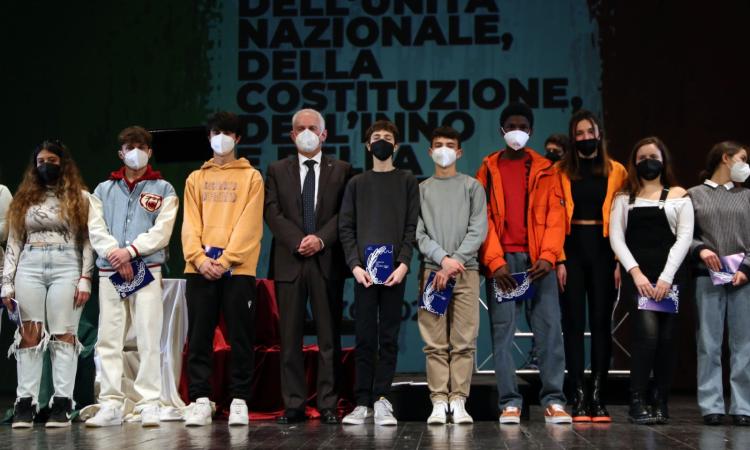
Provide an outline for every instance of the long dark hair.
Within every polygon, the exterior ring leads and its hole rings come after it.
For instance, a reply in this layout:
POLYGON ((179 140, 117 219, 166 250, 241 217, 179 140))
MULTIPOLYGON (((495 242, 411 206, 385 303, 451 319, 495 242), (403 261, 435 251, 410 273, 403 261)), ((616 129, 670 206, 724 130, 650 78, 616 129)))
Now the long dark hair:
POLYGON ((572 180, 579 179, 580 177, 579 169, 580 165, 580 158, 575 147, 575 133, 578 123, 585 120, 590 122, 599 132, 599 139, 597 151, 592 170, 593 175, 603 177, 608 177, 610 170, 610 161, 603 129, 601 124, 597 117, 590 111, 586 110, 579 110, 571 117, 568 130, 569 130, 570 150, 564 156, 559 165, 560 170, 572 180))
POLYGON ((711 178, 716 170, 722 162, 722 158, 726 153, 730 158, 744 149, 747 151, 748 147, 735 141, 723 141, 714 145, 709 152, 707 156, 705 169, 699 174, 699 178, 702 180, 711 178))
POLYGON ((668 188, 676 185, 675 177, 673 173, 670 152, 662 140, 655 136, 651 136, 639 140, 634 146, 629 157, 627 166, 628 174, 627 182, 623 188, 624 192, 636 195, 639 193, 643 185, 641 180, 637 173, 636 166, 636 158, 639 149, 646 145, 652 144, 658 148, 661 154, 663 169, 660 178, 660 183, 664 186, 668 188))
POLYGON ((68 149, 62 142, 54 140, 47 140, 38 145, 31 154, 31 160, 26 170, 22 181, 10 205, 8 215, 8 223, 18 238, 24 240, 26 235, 25 230, 26 213, 30 207, 43 202, 48 188, 38 173, 36 158, 41 151, 48 150, 60 157, 60 176, 53 189, 56 197, 60 199, 61 215, 71 229, 77 245, 82 246, 87 236, 88 202, 82 191, 88 190, 68 149))

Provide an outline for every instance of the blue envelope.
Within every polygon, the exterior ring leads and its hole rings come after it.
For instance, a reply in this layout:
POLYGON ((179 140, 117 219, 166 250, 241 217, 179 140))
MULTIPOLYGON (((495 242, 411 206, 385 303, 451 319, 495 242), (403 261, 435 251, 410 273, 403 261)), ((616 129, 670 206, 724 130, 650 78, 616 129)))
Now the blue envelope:
POLYGON ((420 308, 437 315, 443 316, 445 313, 452 296, 456 281, 452 278, 449 279, 444 290, 436 290, 433 284, 436 274, 433 270, 430 274, 425 285, 420 301, 420 308))
POLYGON ((394 271, 393 262, 393 244, 376 244, 365 246, 365 269, 371 278, 374 284, 383 284, 394 271))
POLYGON ((120 274, 116 272, 109 277, 114 287, 121 299, 124 299, 146 286, 155 279, 143 260, 139 258, 131 261, 131 265, 134 277, 130 282, 124 280, 120 274))
POLYGON ((517 283, 517 287, 513 290, 509 292, 504 292, 500 290, 493 277, 492 282, 495 299, 498 303, 512 301, 523 301, 533 298, 536 289, 527 272, 522 272, 518 273, 512 273, 511 275, 517 283))
MULTIPOLYGON (((658 302, 651 298, 637 294, 636 293, 638 309, 641 310, 646 310, 673 314, 677 314, 679 310, 679 288, 677 285, 673 285, 665 298, 658 302)), ((655 283, 651 285, 655 288, 655 283)))
MULTIPOLYGON (((204 252, 206 256, 215 260, 222 256, 223 252, 223 249, 218 247, 204 246, 204 252)), ((224 273, 223 277, 231 277, 232 273, 231 268, 224 273)))

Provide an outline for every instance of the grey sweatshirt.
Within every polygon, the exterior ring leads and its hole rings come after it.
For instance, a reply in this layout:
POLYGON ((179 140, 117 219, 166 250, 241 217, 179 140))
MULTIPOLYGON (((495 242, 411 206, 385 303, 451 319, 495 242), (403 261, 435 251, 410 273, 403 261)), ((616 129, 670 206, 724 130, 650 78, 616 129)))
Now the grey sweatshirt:
POLYGON ((416 234, 419 250, 424 256, 425 264, 428 269, 437 270, 441 268, 440 263, 445 256, 449 256, 464 264, 467 269, 478 269, 477 255, 487 233, 486 193, 480 183, 476 179, 460 173, 455 176, 446 178, 431 177, 420 184, 420 213, 416 234))
POLYGON ((701 262, 699 255, 700 251, 707 248, 715 252, 720 256, 725 256, 738 253, 745 253, 745 258, 739 269, 750 276, 750 273, 750 215, 750 189, 735 185, 725 186, 718 186, 708 179, 704 184, 693 187, 688 190, 695 212, 695 222, 693 242, 691 246, 691 252, 699 269, 705 269, 705 265, 701 262))

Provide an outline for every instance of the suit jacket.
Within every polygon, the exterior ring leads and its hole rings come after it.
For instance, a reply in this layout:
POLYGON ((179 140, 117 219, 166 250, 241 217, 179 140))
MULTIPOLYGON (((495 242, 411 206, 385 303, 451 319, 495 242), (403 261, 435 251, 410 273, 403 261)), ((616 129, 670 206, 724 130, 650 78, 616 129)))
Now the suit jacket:
MULTIPOLYGON (((298 157, 294 155, 286 159, 275 162, 268 166, 265 187, 265 199, 264 218, 274 237, 271 258, 270 277, 277 281, 288 282, 294 281, 298 277, 304 257, 297 253, 296 248, 304 237, 302 196, 298 157)), ((320 167, 315 215, 316 230, 314 234, 324 241, 324 249, 311 257, 317 261, 324 276, 328 279, 342 279, 348 273, 338 235, 338 214, 346 185, 353 174, 351 164, 322 155, 320 167)))

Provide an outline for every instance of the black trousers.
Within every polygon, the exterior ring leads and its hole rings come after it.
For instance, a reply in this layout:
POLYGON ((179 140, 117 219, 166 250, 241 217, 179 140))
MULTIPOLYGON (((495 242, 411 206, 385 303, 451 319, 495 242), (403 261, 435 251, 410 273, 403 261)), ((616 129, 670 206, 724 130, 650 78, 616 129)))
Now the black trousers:
POLYGON ((280 319, 281 363, 281 379, 282 395, 286 409, 303 413, 307 398, 307 385, 305 376, 304 359, 302 348, 308 297, 316 325, 318 348, 317 405, 319 409, 336 409, 338 399, 336 371, 337 367, 336 358, 340 358, 340 321, 341 314, 340 297, 333 297, 338 280, 326 281, 315 258, 303 260, 300 276, 293 282, 276 282, 276 288, 280 319))
POLYGON ((328 280, 327 286, 329 303, 332 317, 334 338, 333 337, 334 347, 334 390, 338 397, 340 397, 344 377, 342 355, 342 346, 341 342, 343 310, 344 305, 343 302, 345 279, 328 280))
POLYGON ((239 275, 235 275, 214 281, 207 280, 201 274, 186 274, 186 298, 188 309, 189 325, 188 336, 189 353, 188 357, 189 393, 191 401, 201 397, 209 397, 211 393, 209 378, 212 372, 213 340, 220 312, 223 312, 228 332, 228 339, 231 346, 229 392, 232 397, 249 401, 254 364, 255 311, 257 298, 255 277, 239 275))
POLYGON ((652 370, 654 375, 654 386, 661 392, 668 393, 670 389, 677 358, 677 347, 675 338, 678 326, 678 314, 673 314, 642 310, 637 309, 636 294, 637 290, 629 274, 623 281, 622 299, 628 302, 631 321, 631 364, 630 385, 631 392, 647 393, 649 386, 649 381, 652 370))
POLYGON ((569 377, 582 380, 585 366, 584 349, 584 336, 587 316, 586 311, 588 302, 588 322, 591 333, 591 368, 593 373, 599 373, 606 377, 611 357, 611 317, 616 294, 614 279, 615 260, 608 239, 603 237, 601 225, 572 225, 571 233, 566 239, 565 245, 567 277, 567 283, 561 297, 561 307, 566 363, 569 377))
POLYGON ((358 406, 371 406, 376 399, 389 395, 396 367, 398 351, 398 339, 402 316, 402 309, 405 286, 405 280, 398 285, 390 287, 375 284, 367 288, 355 283, 355 323, 356 337, 355 370, 355 398, 358 406))

